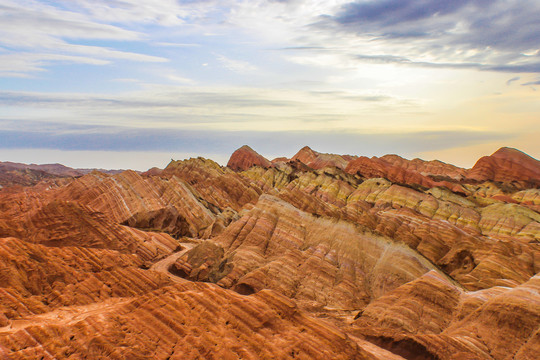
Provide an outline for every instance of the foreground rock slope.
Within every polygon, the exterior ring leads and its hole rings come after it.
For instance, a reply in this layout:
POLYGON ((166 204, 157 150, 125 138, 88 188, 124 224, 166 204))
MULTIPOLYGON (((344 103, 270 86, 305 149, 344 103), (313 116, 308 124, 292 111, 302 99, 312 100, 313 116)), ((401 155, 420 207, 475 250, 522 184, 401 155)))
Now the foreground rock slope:
POLYGON ((536 359, 540 351, 540 162, 517 150, 505 148, 479 160, 472 169, 464 169, 437 161, 408 160, 392 154, 380 158, 320 153, 306 146, 291 158, 268 160, 246 145, 234 152, 227 168, 203 157, 172 162, 164 169, 152 169, 144 174, 130 171, 113 174, 98 172, 68 174, 58 165, 41 177, 24 170, 31 181, 19 181, 0 189, 0 358, 17 359, 435 359, 536 359))

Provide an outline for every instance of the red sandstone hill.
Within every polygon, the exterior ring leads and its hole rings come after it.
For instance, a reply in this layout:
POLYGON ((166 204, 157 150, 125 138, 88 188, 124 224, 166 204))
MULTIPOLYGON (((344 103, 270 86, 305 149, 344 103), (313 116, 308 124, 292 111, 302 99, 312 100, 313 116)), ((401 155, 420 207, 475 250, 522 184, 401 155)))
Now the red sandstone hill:
POLYGON ((520 182, 524 182, 536 187, 540 186, 540 165, 539 161, 518 150, 510 148, 501 148, 492 155, 481 158, 472 169, 464 169, 437 160, 427 161, 419 159, 408 160, 396 155, 387 155, 380 157, 370 157, 319 153, 306 146, 290 159, 282 157, 269 161, 245 145, 233 153, 228 165, 232 170, 246 170, 253 166, 260 166, 267 167, 293 161, 299 162, 315 170, 331 167, 336 167, 342 169, 351 174, 357 174, 365 178, 382 177, 395 182, 416 186, 429 187, 444 186, 455 192, 461 192, 465 191, 458 183, 465 183, 483 181, 515 182, 514 186, 521 188, 520 182))
POLYGON ((292 158, 272 164, 247 146, 232 154, 232 167, 223 167, 211 160, 199 158, 171 162, 164 170, 152 169, 142 174, 130 170, 110 175, 96 171, 77 177, 53 178, 33 185, 0 188, 0 359, 368 359, 372 360, 433 359, 537 360, 540 349, 540 191, 537 185, 537 161, 513 149, 503 148, 469 171, 436 161, 408 160, 392 154, 380 158, 354 157, 319 153, 306 147, 292 158))
POLYGON ((331 166, 343 169, 347 166, 348 162, 355 158, 348 155, 341 155, 321 153, 313 150, 310 147, 306 146, 291 158, 291 160, 298 160, 314 169, 320 169, 326 167, 331 166))
POLYGON ((271 165, 271 162, 256 152, 250 147, 245 145, 235 151, 231 156, 227 166, 234 170, 246 170, 253 166, 257 166, 268 167, 271 165))
POLYGON ((502 182, 523 181, 528 182, 537 186, 540 185, 540 161, 539 161, 516 149, 504 147, 489 156, 485 156, 478 160, 471 170, 468 172, 467 177, 475 180, 482 181, 490 180, 502 182))

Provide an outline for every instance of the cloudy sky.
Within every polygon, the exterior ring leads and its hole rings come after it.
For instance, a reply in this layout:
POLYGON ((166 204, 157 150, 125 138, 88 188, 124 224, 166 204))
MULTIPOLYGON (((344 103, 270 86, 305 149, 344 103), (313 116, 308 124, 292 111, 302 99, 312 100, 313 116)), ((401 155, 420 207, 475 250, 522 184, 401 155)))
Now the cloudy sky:
POLYGON ((201 155, 225 163, 233 150, 247 143, 266 157, 291 156, 305 144, 318 151, 372 156, 394 153, 410 158, 439 159, 469 168, 479 156, 491 154, 501 146, 516 147, 539 159, 540 149, 540 0, 218 0, 55 0, 0 0, 0 160, 41 163, 60 162, 70 166, 146 169, 153 166, 165 166, 169 160, 201 155))

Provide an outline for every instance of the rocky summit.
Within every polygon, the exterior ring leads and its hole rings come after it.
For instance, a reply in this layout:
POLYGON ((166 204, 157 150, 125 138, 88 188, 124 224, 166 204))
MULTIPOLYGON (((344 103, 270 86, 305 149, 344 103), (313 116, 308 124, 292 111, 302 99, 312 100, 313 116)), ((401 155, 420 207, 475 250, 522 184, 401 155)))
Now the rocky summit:
POLYGON ((57 164, 45 166, 4 163, 0 165, 0 338, 0 359, 432 359, 538 360, 540 352, 540 162, 517 149, 503 148, 478 160, 471 170, 436 161, 410 160, 394 155, 371 157, 320 153, 306 146, 291 158, 267 159, 246 145, 233 153, 226 168, 204 157, 172 162, 164 169, 154 168, 146 172, 75 171, 57 164))

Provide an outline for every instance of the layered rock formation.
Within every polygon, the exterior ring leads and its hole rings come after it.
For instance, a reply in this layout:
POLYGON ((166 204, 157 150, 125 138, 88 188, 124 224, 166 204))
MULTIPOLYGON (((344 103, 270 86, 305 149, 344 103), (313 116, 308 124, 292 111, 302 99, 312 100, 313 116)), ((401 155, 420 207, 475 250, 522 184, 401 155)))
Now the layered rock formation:
POLYGON ((484 181, 488 180, 502 182, 510 182, 521 181, 531 185, 536 186, 540 186, 540 161, 539 161, 516 149, 508 148, 505 147, 498 150, 490 156, 485 156, 478 160, 468 174, 469 178, 480 181, 484 181))
POLYGON ((246 297, 211 285, 189 282, 169 287, 164 287, 140 297, 97 303, 93 306, 60 308, 54 312, 28 317, 23 321, 16 323, 0 336, 0 354, 8 354, 13 359, 44 358, 81 358, 134 359, 141 358, 164 359, 326 359, 370 359, 369 355, 337 328, 311 318, 298 311, 293 302, 268 290, 246 297))
POLYGON ((214 282, 225 288, 231 288, 241 293, 249 294, 265 289, 271 289, 298 301, 302 305, 311 309, 321 309, 325 307, 354 310, 361 308, 374 299, 400 285, 416 278, 435 268, 427 260, 407 247, 355 227, 350 223, 317 218, 299 210, 277 198, 263 195, 255 207, 213 240, 214 246, 203 243, 175 262, 174 271, 191 280, 214 282))
POLYGON ((411 171, 419 173, 424 176, 428 176, 434 178, 449 178, 455 180, 460 180, 467 177, 467 170, 436 160, 430 161, 426 161, 419 159, 408 160, 396 155, 386 155, 380 158, 380 159, 392 165, 411 171))
POLYGON ((271 164, 271 162, 256 152, 250 147, 245 145, 235 151, 231 156, 226 166, 234 170, 246 170, 253 166, 269 167, 271 164))
POLYGON ((540 309, 538 295, 540 280, 538 275, 516 288, 496 287, 474 292, 463 291, 434 272, 431 272, 416 280, 406 284, 373 302, 357 315, 353 325, 353 332, 406 358, 439 359, 535 359, 540 349, 540 342, 538 338, 538 324, 540 320, 540 309))
POLYGON ((502 149, 466 170, 436 161, 407 160, 395 155, 372 158, 323 154, 306 147, 292 158, 269 161, 250 148, 244 146, 233 154, 227 168, 203 157, 171 162, 164 170, 110 174, 94 171, 78 177, 49 177, 31 187, 14 186, 0 189, 0 358, 89 359, 444 359, 536 359, 540 349, 540 200, 538 161, 513 149, 502 149))
POLYGON ((325 167, 336 167, 342 169, 344 169, 350 161, 354 159, 355 157, 348 155, 341 155, 321 153, 313 150, 310 147, 306 146, 291 158, 292 161, 297 160, 301 162, 314 169, 321 169, 325 167))

